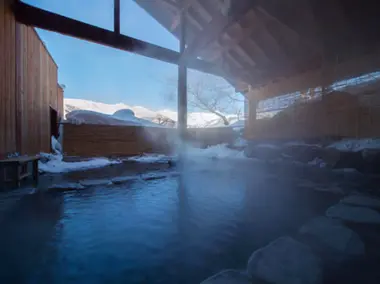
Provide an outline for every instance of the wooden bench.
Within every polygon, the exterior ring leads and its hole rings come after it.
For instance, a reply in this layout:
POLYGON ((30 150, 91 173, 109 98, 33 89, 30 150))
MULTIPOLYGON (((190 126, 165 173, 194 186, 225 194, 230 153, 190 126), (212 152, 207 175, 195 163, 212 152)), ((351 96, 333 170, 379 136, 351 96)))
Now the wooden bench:
POLYGON ((20 187, 21 180, 22 180, 28 177, 33 176, 34 184, 37 188, 39 172, 38 167, 38 162, 41 158, 38 156, 24 156, 20 157, 16 157, 2 160, 0 160, 0 184, 10 183, 10 182, 14 183, 18 187, 20 187), (28 168, 29 164, 32 164, 32 172, 30 172, 28 168))

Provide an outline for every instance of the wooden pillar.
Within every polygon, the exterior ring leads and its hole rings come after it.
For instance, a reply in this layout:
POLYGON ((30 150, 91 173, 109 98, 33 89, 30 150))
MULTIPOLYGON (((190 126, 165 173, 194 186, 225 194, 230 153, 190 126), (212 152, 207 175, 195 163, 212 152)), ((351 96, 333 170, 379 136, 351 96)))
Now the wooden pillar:
POLYGON ((114 0, 114 32, 118 34, 120 34, 120 0, 114 0))
POLYGON ((255 122, 257 118, 257 112, 258 100, 255 98, 251 98, 249 101, 249 119, 250 123, 255 123, 255 122))
MULTIPOLYGON (((178 128, 181 139, 185 139, 187 130, 187 73, 186 60, 180 60, 178 67, 178 128)), ((184 9, 181 13, 180 26, 181 30, 180 37, 180 52, 181 56, 184 54, 186 46, 186 13, 184 9)))
POLYGON ((246 124, 245 125, 245 129, 244 134, 245 132, 245 137, 249 139, 253 139, 256 135, 255 130, 257 112, 257 108, 259 101, 257 95, 254 90, 249 90, 249 91, 246 95, 247 100, 248 98, 248 119, 246 124))

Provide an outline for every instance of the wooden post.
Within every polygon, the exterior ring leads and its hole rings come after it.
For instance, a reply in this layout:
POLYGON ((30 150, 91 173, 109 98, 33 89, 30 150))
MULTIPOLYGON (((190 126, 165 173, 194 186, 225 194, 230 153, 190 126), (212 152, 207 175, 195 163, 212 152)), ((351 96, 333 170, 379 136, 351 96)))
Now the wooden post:
POLYGON ((256 92, 250 88, 249 87, 249 91, 246 95, 246 99, 248 99, 248 119, 244 130, 246 139, 247 138, 253 139, 257 134, 255 134, 256 128, 255 130, 257 115, 257 108, 259 100, 256 92))
POLYGON ((32 172, 34 184, 36 188, 38 187, 39 175, 39 165, 38 163, 39 159, 37 159, 33 161, 33 172, 32 172))
MULTIPOLYGON (((180 138, 184 140, 186 138, 187 126, 187 73, 186 60, 180 60, 178 67, 178 127, 180 138)), ((180 16, 180 26, 181 30, 180 39, 180 53, 181 57, 184 54, 186 46, 186 13, 184 9, 180 16)))
POLYGON ((114 0, 114 32, 118 34, 120 34, 120 0, 114 0))

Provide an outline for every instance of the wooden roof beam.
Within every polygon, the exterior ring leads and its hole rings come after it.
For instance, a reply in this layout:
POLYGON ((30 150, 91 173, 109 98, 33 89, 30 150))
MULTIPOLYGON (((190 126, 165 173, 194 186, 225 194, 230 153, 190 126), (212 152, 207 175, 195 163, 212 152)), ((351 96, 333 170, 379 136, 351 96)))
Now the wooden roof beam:
POLYGON ((242 20, 232 25, 222 34, 218 40, 218 43, 222 52, 226 52, 231 49, 240 44, 242 49, 245 50, 246 48, 253 49, 254 58, 250 56, 250 60, 253 60, 258 66, 258 68, 260 64, 262 66, 268 64, 270 61, 268 54, 250 37, 256 25, 256 18, 255 13, 253 9, 250 9, 246 14, 242 20))
MULTIPOLYGON (((178 4, 170 0, 159 0, 160 2, 178 13, 179 16, 181 9, 182 8, 178 4)), ((190 13, 186 13, 187 18, 191 24, 197 28, 198 30, 202 30, 203 28, 200 22, 193 17, 190 13)), ((174 31, 178 26, 180 21, 177 18, 177 23, 172 27, 171 31, 174 31)))
MULTIPOLYGON (((174 64, 178 64, 180 57, 178 52, 149 43, 104 29, 54 13, 17 1, 13 5, 14 13, 17 21, 24 24, 51 31, 88 41, 126 51, 135 53, 144 56, 174 64)), ((225 76, 226 74, 222 73, 220 69, 209 63, 198 59, 194 59, 188 62, 188 67, 194 69, 219 76, 225 76)))
MULTIPOLYGON (((321 53, 321 46, 316 38, 316 36, 312 34, 305 35, 301 35, 298 31, 286 24, 273 14, 268 12, 263 6, 258 6, 256 10, 259 17, 266 19, 267 24, 270 26, 270 29, 274 29, 275 32, 282 35, 281 40, 286 42, 286 46, 283 46, 287 49, 291 56, 301 57, 304 56, 309 56, 314 53, 321 53)), ((313 16, 308 8, 310 8, 305 2, 303 6, 300 13, 305 13, 309 18, 313 18, 313 16)), ((315 30, 314 26, 309 29, 315 30)), ((312 24, 308 23, 306 24, 310 26, 312 24)))
POLYGON ((160 2, 168 6, 173 8, 174 9, 178 10, 180 9, 178 4, 177 4, 174 2, 170 0, 160 0, 160 2))
MULTIPOLYGON (((234 11, 234 15, 229 17, 224 16, 218 9, 214 9, 212 14, 212 18, 210 22, 196 38, 192 43, 190 43, 181 57, 181 60, 188 60, 192 55, 196 54, 199 50, 203 48, 212 42, 217 40, 221 34, 231 23, 235 22, 238 17, 253 5, 251 1, 246 1, 242 3, 245 5, 241 5, 236 9, 234 11)), ((238 2, 232 2, 236 4, 238 2)))
POLYGON ((195 0, 179 0, 179 5, 181 6, 181 10, 184 11, 185 11, 195 2, 197 1, 195 0))

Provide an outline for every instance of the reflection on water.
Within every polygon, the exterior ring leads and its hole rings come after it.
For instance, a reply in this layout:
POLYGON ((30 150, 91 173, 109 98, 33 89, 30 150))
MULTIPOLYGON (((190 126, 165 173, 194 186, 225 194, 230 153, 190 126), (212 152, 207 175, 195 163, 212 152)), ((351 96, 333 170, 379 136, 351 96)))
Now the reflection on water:
POLYGON ((3 260, 0 283, 192 283, 196 283, 224 268, 244 268, 249 255, 257 248, 282 235, 293 232, 312 217, 322 214, 327 207, 337 201, 339 196, 297 188, 296 181, 289 172, 277 173, 278 177, 268 174, 268 168, 246 162, 211 161, 201 169, 188 164, 182 177, 145 182, 141 181, 132 184, 57 194, 42 194, 25 196, 5 217, 1 223, 0 252, 3 260), (11 260, 4 264, 5 259, 11 260), (2 281, 6 276, 7 282, 2 281))

